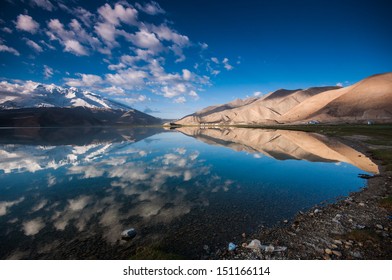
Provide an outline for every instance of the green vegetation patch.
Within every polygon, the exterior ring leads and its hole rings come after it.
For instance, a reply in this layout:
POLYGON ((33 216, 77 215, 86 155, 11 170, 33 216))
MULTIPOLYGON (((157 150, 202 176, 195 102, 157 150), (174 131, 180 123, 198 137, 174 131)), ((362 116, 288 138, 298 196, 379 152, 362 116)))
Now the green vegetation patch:
POLYGON ((165 252, 165 250, 161 248, 157 245, 152 245, 150 246, 137 248, 136 253, 130 258, 133 260, 179 260, 184 259, 184 257, 176 254, 165 252))
POLYGON ((388 211, 392 211, 392 196, 388 196, 388 197, 381 199, 379 205, 384 208, 388 210, 388 211))
POLYGON ((373 158, 380 160, 382 165, 385 166, 386 171, 392 171, 392 148, 390 149, 382 149, 372 150, 372 154, 373 158))
POLYGON ((365 242, 368 240, 375 242, 379 242, 380 237, 379 237, 375 231, 368 229, 355 229, 348 233, 344 236, 346 239, 353 240, 357 242, 365 242))

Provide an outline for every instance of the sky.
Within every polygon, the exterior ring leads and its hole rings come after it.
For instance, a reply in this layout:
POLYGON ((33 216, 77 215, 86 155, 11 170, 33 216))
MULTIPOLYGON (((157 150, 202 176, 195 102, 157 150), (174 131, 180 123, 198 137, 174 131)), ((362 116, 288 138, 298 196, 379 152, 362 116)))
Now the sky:
POLYGON ((50 0, 1 0, 0 19, 0 81, 5 81, 9 85, 22 86, 30 81, 67 87, 75 87, 100 94, 107 98, 122 102, 136 109, 161 118, 179 118, 210 105, 226 103, 234 99, 262 95, 281 88, 293 89, 327 85, 350 85, 370 75, 392 71, 392 2, 387 0, 356 1, 346 0, 315 1, 311 0, 288 1, 244 0, 239 1, 209 0, 106 1, 50 0))

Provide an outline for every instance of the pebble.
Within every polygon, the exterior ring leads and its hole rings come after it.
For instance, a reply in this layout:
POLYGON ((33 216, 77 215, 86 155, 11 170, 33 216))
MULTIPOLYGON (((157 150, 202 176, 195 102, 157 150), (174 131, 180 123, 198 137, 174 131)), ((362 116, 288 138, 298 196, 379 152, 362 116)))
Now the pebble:
POLYGON ((316 214, 323 211, 320 210, 318 209, 315 209, 314 212, 314 214, 316 214))
POLYGON ((351 252, 351 255, 355 258, 361 259, 362 258, 362 254, 360 252, 354 251, 355 252, 351 252))
POLYGON ((331 260, 330 256, 327 254, 328 255, 323 255, 324 260, 331 260))
POLYGON ((334 250, 332 250, 332 253, 338 257, 341 257, 342 256, 341 252, 334 250))
POLYGON ((342 245, 342 241, 340 240, 333 240, 334 243, 340 245, 342 245))
POLYGON ((121 237, 124 239, 130 239, 134 238, 137 234, 136 230, 134 228, 130 228, 130 229, 125 230, 121 233, 121 237))
POLYGON ((328 248, 326 250, 325 248, 325 253, 329 255, 333 254, 332 253, 332 250, 328 248))
POLYGON ((364 207, 365 205, 362 201, 361 203, 360 201, 359 206, 364 207))
POLYGON ((231 241, 228 246, 228 250, 231 251, 235 250, 237 246, 233 243, 231 241))
POLYGON ((242 237, 245 238, 246 238, 246 233, 242 233, 242 237))
POLYGON ((337 245, 333 244, 331 244, 332 249, 337 249, 339 247, 337 245))
POLYGON ((383 230, 383 226, 379 224, 376 224, 376 228, 381 229, 379 230, 383 230))
POLYGON ((284 220, 283 223, 287 224, 288 222, 288 220, 284 220))

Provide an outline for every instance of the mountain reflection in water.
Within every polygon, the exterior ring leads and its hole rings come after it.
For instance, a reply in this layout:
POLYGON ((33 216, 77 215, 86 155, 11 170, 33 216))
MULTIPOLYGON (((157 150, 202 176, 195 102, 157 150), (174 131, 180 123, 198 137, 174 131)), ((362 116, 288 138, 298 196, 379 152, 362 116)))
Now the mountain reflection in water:
POLYGON ((241 242, 241 233, 253 233, 260 225, 272 225, 284 219, 291 219, 297 211, 311 207, 324 201, 332 201, 362 187, 365 182, 356 176, 363 171, 377 173, 377 166, 364 155, 346 145, 318 134, 310 134, 302 132, 247 129, 216 129, 180 128, 181 133, 154 128, 114 129, 105 128, 31 129, 0 129, 0 259, 119 259, 140 258, 213 258, 216 250, 227 246, 228 241, 241 242), (137 236, 131 241, 121 240, 121 231, 131 227, 137 230, 137 236), (210 250, 204 250, 206 244, 210 250))

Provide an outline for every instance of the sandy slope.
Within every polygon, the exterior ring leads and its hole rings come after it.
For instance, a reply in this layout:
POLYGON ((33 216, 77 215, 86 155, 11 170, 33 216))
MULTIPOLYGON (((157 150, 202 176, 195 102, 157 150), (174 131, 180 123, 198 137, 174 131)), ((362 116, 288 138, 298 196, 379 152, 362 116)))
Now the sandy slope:
POLYGON ((367 78, 355 84, 345 88, 331 87, 316 87, 303 90, 278 90, 258 99, 237 100, 231 103, 215 106, 211 106, 205 109, 176 121, 177 124, 186 125, 215 124, 266 124, 289 123, 305 123, 311 120, 316 120, 323 123, 364 123, 370 121, 383 123, 392 122, 392 72, 390 73, 375 75, 367 78))
POLYGON ((345 162, 353 165, 365 171, 373 173, 379 173, 378 166, 363 154, 340 142, 334 139, 328 138, 320 134, 295 131, 279 130, 264 130, 244 128, 210 129, 203 129, 192 127, 182 127, 176 129, 185 134, 194 137, 204 142, 212 144, 225 146, 237 151, 246 151, 252 153, 261 153, 267 156, 281 160, 290 159, 295 159, 320 162, 345 162))
POLYGON ((307 121, 311 119, 323 122, 351 122, 371 120, 384 121, 392 121, 392 73, 386 74, 376 75, 365 79, 351 86, 345 88, 323 92, 304 101, 293 108, 282 116, 277 119, 280 122, 287 123, 307 121))
POLYGON ((248 102, 247 99, 241 102, 237 100, 235 108, 230 102, 226 105, 221 105, 214 107, 209 107, 192 115, 185 117, 175 123, 186 125, 187 124, 216 123, 234 124, 261 123, 275 123, 275 120, 295 106, 312 96, 319 94, 319 93, 337 87, 316 87, 303 90, 287 90, 281 89, 271 93, 256 100, 251 99, 252 102, 248 102))

